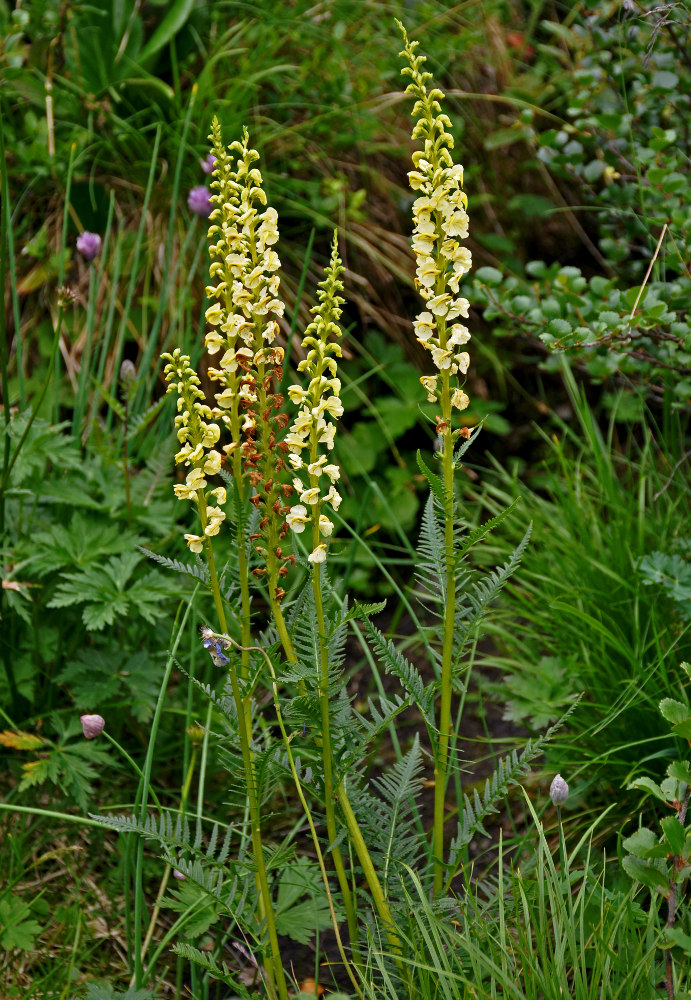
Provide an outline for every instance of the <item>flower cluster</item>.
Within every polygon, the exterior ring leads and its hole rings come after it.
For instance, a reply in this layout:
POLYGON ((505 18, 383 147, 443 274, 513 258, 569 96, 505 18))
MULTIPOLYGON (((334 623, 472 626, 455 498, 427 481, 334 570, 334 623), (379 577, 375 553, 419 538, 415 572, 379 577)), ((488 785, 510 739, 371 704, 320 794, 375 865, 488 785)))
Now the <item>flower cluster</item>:
POLYGON ((222 415, 220 411, 205 404, 198 377, 190 365, 190 359, 177 348, 172 354, 163 354, 162 359, 169 361, 164 370, 166 380, 169 384, 168 392, 176 391, 178 395, 177 409, 178 413, 174 420, 178 440, 182 447, 175 457, 176 464, 191 466, 184 482, 173 487, 177 498, 196 502, 202 524, 203 535, 184 534, 190 550, 196 553, 201 553, 205 537, 212 537, 218 533, 225 514, 221 508, 226 503, 226 490, 222 486, 205 492, 207 485, 207 476, 216 475, 221 470, 222 454, 214 448, 220 438, 220 428, 216 422, 222 415))
POLYGON ((310 379, 306 388, 296 385, 289 386, 288 392, 290 400, 301 408, 285 440, 290 452, 288 462, 296 474, 293 484, 299 495, 300 503, 291 508, 286 521, 294 532, 301 533, 309 522, 313 526, 313 550, 307 559, 315 564, 325 561, 327 544, 319 539, 331 536, 333 524, 323 510, 325 503, 337 510, 342 500, 334 485, 340 477, 339 466, 328 462, 327 452, 334 446, 335 424, 331 422, 343 414, 343 406, 339 396, 341 384, 338 378, 336 357, 341 357, 341 349, 336 341, 342 336, 338 322, 344 300, 337 294, 344 288, 339 278, 343 269, 338 253, 337 238, 334 234, 331 258, 318 292, 319 304, 311 310, 314 318, 307 328, 303 340, 306 357, 298 364, 298 371, 307 373, 310 379), (325 492, 320 481, 324 477, 329 483, 325 492))
MULTIPOLYGON (((259 532, 252 537, 259 552, 270 562, 279 561, 278 577, 288 573, 285 563, 295 561, 291 555, 284 556, 279 543, 289 529, 282 519, 289 509, 284 502, 293 490, 289 483, 281 483, 287 448, 279 439, 289 419, 281 411, 284 397, 272 389, 282 379, 284 349, 275 342, 285 305, 279 297, 279 256, 273 248, 278 239, 277 212, 268 206, 257 164, 260 155, 249 146, 248 131, 227 149, 222 145, 218 121, 214 119, 211 134, 214 162, 211 199, 214 206, 210 216, 210 279, 215 282, 206 289, 213 301, 205 315, 210 328, 205 341, 209 355, 220 355, 218 366, 209 368, 209 376, 221 386, 215 397, 218 408, 225 412, 224 421, 231 431, 232 442, 224 449, 229 454, 239 447, 247 478, 256 491, 250 502, 264 509, 259 532)), ((256 576, 266 572, 257 568, 256 576)))
POLYGON ((414 323, 415 334, 422 346, 432 354, 433 362, 443 377, 440 389, 439 375, 423 376, 421 380, 430 401, 448 400, 449 405, 464 410, 470 401, 461 387, 450 388, 450 376, 468 373, 469 354, 458 349, 470 340, 470 332, 457 319, 467 318, 469 305, 466 299, 458 296, 460 279, 471 268, 471 253, 459 242, 468 236, 467 198, 462 189, 463 168, 452 160, 453 139, 448 130, 451 121, 441 111, 440 101, 444 95, 438 89, 426 90, 432 75, 422 69, 426 57, 415 55, 417 41, 410 42, 400 22, 405 41, 404 55, 410 64, 401 71, 412 79, 405 91, 416 98, 412 116, 417 120, 411 138, 423 140, 423 149, 413 153, 414 169, 408 175, 411 188, 419 194, 413 205, 414 231, 412 245, 416 260, 416 285, 426 305, 414 323))
POLYGON ((229 648, 231 644, 229 639, 225 636, 214 633, 208 626, 204 626, 200 629, 202 637, 202 645, 209 653, 213 661, 216 666, 227 666, 231 659, 226 655, 225 650, 229 648))

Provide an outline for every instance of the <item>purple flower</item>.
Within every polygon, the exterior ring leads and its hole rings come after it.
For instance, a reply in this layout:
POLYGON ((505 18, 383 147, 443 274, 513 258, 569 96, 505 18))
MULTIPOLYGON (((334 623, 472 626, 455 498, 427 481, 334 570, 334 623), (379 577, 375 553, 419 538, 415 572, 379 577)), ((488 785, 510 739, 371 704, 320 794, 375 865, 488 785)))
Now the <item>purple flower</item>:
POLYGON ((215 168, 216 163, 217 159, 213 153, 209 153, 204 159, 200 159, 199 161, 202 171, 206 174, 211 174, 215 168))
POLYGON ((103 730, 105 725, 105 721, 103 717, 97 714, 90 715, 86 714, 80 717, 83 733, 86 739, 93 739, 100 735, 103 730))
POLYGON ((187 203, 190 210, 201 217, 206 218, 210 215, 212 208, 209 191, 206 186, 200 185, 192 188, 188 195, 187 203))
POLYGON ((78 250, 87 261, 92 261, 100 253, 101 247, 101 237, 97 234, 85 231, 77 237, 76 245, 78 250))

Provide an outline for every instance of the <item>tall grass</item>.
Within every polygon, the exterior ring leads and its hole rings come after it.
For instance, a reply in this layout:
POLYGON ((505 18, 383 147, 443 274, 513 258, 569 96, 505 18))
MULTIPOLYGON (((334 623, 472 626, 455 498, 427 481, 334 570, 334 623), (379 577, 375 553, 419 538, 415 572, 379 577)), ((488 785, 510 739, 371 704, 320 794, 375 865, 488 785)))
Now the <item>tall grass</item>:
MULTIPOLYGON (((509 497, 522 495, 521 507, 534 520, 534 538, 519 573, 504 595, 504 616, 495 617, 489 628, 502 653, 487 660, 501 669, 503 681, 489 688, 506 703, 506 716, 539 729, 561 712, 579 692, 585 693, 582 703, 569 720, 570 733, 548 752, 554 767, 578 778, 579 785, 620 788, 638 771, 644 757, 665 758, 673 748, 659 742, 658 702, 679 689, 677 664, 691 653, 691 632, 663 592, 645 583, 639 562, 655 549, 672 553, 688 534, 689 485, 682 472, 672 477, 673 461, 660 445, 674 442, 674 433, 658 435, 652 419, 627 431, 621 442, 615 413, 603 433, 568 367, 564 370, 574 417, 570 424, 557 420, 553 434, 541 429, 546 456, 542 466, 522 479, 495 464, 474 496, 491 511, 499 510, 509 497)), ((683 440, 682 419, 676 433, 683 440)))

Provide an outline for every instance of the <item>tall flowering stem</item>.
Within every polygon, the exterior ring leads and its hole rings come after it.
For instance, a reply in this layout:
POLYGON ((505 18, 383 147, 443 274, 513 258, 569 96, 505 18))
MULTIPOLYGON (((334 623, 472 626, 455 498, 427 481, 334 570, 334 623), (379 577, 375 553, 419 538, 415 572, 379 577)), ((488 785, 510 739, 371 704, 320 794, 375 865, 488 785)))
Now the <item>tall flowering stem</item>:
MULTIPOLYGON (((341 357, 339 320, 344 299, 338 294, 344 289, 340 277, 344 270, 338 252, 337 234, 334 233, 330 262, 318 290, 318 305, 312 309, 313 320, 306 329, 303 341, 306 356, 298 365, 298 371, 309 378, 307 386, 293 385, 288 388, 289 399, 300 408, 285 440, 290 452, 287 460, 295 474, 293 485, 300 501, 291 508, 286 520, 294 533, 300 534, 309 526, 311 530, 311 550, 307 560, 312 564, 312 586, 319 633, 319 671, 318 686, 321 711, 322 760, 327 831, 331 845, 335 843, 338 834, 335 801, 340 805, 350 840, 361 864, 374 902, 391 945, 397 952, 401 948, 393 930, 393 918, 343 783, 335 773, 329 710, 329 650, 322 594, 322 571, 334 526, 328 514, 339 507, 341 499, 335 485, 340 477, 340 468, 328 459, 334 445, 337 419, 344 413, 340 395, 341 383, 337 376, 337 358, 341 357)), ((351 943, 357 951, 357 916, 340 848, 334 845, 331 851, 347 915, 351 943)))
POLYGON ((459 349, 471 338, 468 329, 457 320, 468 316, 469 302, 458 295, 460 278, 471 268, 471 254, 460 242, 468 236, 467 198, 462 189, 463 168, 452 160, 453 139, 449 132, 450 120, 441 110, 442 91, 435 89, 427 90, 433 75, 423 69, 425 57, 416 55, 417 42, 409 40, 401 23, 397 22, 404 38, 405 48, 401 54, 409 63, 401 72, 411 79, 405 91, 414 98, 412 139, 422 141, 423 148, 413 154, 414 169, 408 175, 411 188, 418 194, 413 206, 414 230, 412 245, 416 260, 416 286, 426 305, 415 321, 414 330, 419 343, 431 353, 436 373, 420 378, 429 401, 437 403, 441 411, 436 418, 436 429, 441 442, 442 477, 445 497, 444 511, 445 565, 441 693, 437 744, 435 748, 435 794, 433 835, 434 889, 436 894, 443 888, 445 798, 448 780, 448 757, 450 737, 455 603, 455 580, 453 542, 454 520, 454 443, 460 435, 467 436, 467 429, 452 427, 453 409, 464 410, 470 401, 458 379, 468 373, 469 355, 459 349))
MULTIPOLYGON (((199 378, 191 367, 189 357, 177 350, 162 357, 167 363, 164 372, 170 391, 177 392, 178 400, 175 424, 181 448, 176 457, 176 463, 189 468, 185 482, 174 487, 177 498, 195 503, 200 519, 201 535, 186 533, 185 538, 191 551, 197 553, 205 552, 209 569, 211 589, 221 631, 227 633, 227 623, 215 563, 212 540, 226 516, 220 506, 226 503, 226 492, 223 486, 208 489, 207 477, 219 473, 222 456, 214 447, 220 436, 219 420, 223 419, 222 411, 204 404, 199 378)), ((265 961, 271 996, 287 1000, 288 992, 281 960, 272 899, 269 887, 262 846, 260 802, 251 744, 251 717, 248 711, 248 697, 243 693, 234 664, 224 657, 222 663, 229 666, 229 677, 238 720, 239 739, 247 790, 252 844, 261 913, 268 932, 270 954, 265 961)))
MULTIPOLYGON (((209 355, 220 355, 217 367, 211 367, 208 375, 220 385, 215 397, 230 432, 231 442, 224 450, 231 460, 240 512, 244 510, 249 485, 255 491, 248 501, 262 512, 258 531, 251 538, 266 565, 253 569, 255 576, 268 576, 272 606, 279 603, 284 593, 279 581, 288 573, 292 555, 284 555, 280 544, 289 530, 283 519, 289 508, 283 504, 293 489, 280 480, 285 471, 284 454, 288 447, 277 439, 289 419, 280 412, 284 400, 272 387, 282 376, 283 349, 275 342, 284 305, 279 296, 279 275, 280 261, 273 247, 278 240, 277 213, 267 205, 258 164, 259 154, 250 147, 247 131, 226 150, 222 143, 218 120, 214 118, 210 136, 215 160, 213 173, 209 241, 211 283, 206 292, 214 300, 205 315, 211 327, 205 341, 209 355)), ((249 578, 242 520, 238 534, 238 566, 241 589, 242 617, 242 660, 245 676, 249 662, 247 648, 250 642, 249 578)))

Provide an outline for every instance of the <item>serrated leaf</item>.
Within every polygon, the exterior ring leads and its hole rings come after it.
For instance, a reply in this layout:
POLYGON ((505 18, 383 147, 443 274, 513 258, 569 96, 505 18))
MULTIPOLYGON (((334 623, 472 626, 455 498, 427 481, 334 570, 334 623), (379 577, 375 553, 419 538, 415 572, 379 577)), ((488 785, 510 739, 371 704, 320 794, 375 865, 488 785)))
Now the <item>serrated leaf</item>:
POLYGON ((623 860, 622 864, 629 877, 651 889, 660 892, 663 896, 668 897, 670 890, 669 880, 663 872, 653 865, 629 854, 623 860))
POLYGON ((572 327, 571 323, 564 319, 556 317, 549 320, 547 327, 548 332, 557 337, 561 337, 569 335, 572 331, 572 327))
POLYGON ((658 839, 654 831, 646 827, 642 827, 623 841, 623 848, 638 857, 643 858, 647 856, 648 851, 656 847, 658 843, 658 839))
POLYGON ((665 698, 659 702, 659 709, 665 720, 675 725, 691 719, 691 710, 688 705, 671 698, 665 698))
POLYGON ((629 789, 636 788, 641 788, 646 790, 652 794, 661 801, 666 802, 667 800, 660 787, 658 784, 648 777, 642 777, 635 780, 627 786, 629 789))
POLYGON ((0 900, 0 944, 8 951, 15 949, 26 951, 33 950, 35 943, 35 939, 41 932, 42 928, 38 922, 30 918, 31 909, 29 904, 14 896, 10 896, 0 900))
POLYGON ((23 731, 18 731, 14 732, 6 730, 0 733, 0 745, 19 750, 34 750, 45 745, 47 741, 43 738, 33 734, 23 731))

